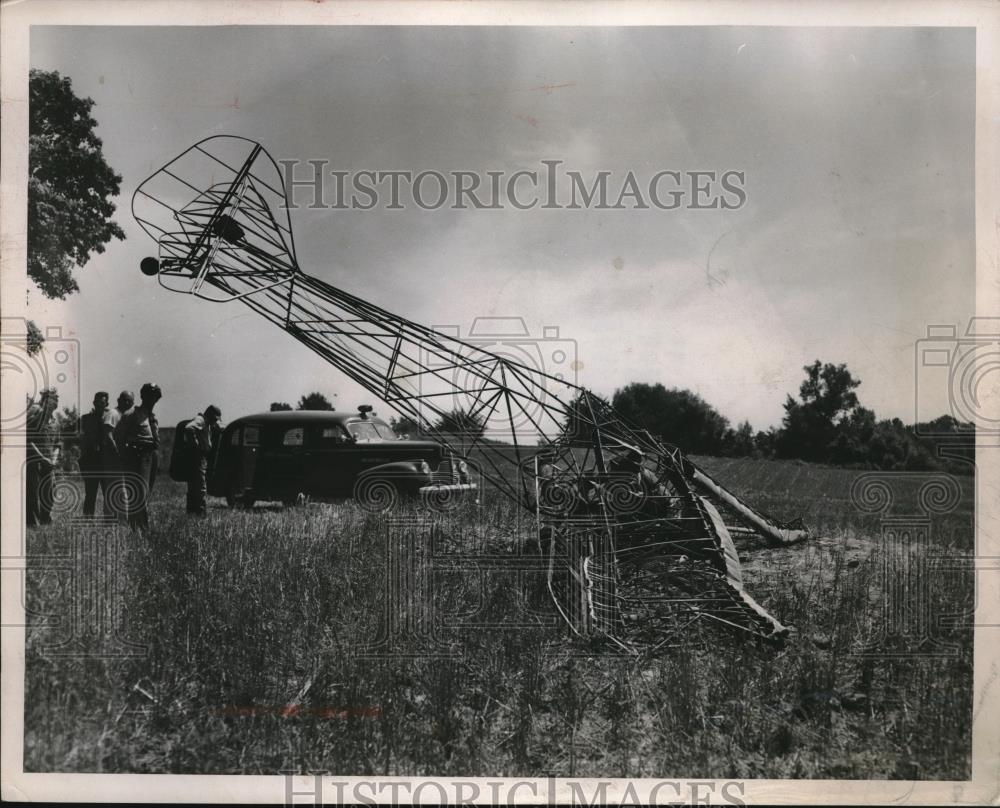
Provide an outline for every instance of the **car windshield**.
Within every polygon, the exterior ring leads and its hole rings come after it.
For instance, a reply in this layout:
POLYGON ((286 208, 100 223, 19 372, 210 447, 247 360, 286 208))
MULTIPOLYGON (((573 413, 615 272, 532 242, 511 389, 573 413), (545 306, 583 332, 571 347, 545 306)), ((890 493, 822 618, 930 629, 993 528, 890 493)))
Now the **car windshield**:
POLYGON ((356 441, 391 440, 396 438, 390 427, 383 422, 368 420, 352 422, 347 424, 347 428, 356 441))

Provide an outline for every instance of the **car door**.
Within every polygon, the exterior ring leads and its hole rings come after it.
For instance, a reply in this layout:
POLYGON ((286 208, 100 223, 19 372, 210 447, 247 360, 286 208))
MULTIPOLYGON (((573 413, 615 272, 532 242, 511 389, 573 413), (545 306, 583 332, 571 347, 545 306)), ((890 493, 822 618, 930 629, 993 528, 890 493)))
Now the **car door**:
POLYGON ((349 436, 339 423, 311 425, 306 431, 305 440, 308 450, 308 479, 312 495, 320 497, 337 497, 351 494, 356 471, 352 467, 350 451, 351 443, 349 436))
POLYGON ((260 426, 255 424, 244 424, 240 430, 239 466, 242 474, 244 489, 251 489, 256 487, 256 477, 260 445, 260 426))
POLYGON ((292 424, 269 428, 263 436, 265 454, 258 466, 257 476, 260 499, 265 496, 282 498, 293 497, 299 493, 310 493, 307 484, 310 473, 305 437, 306 427, 292 424))
POLYGON ((343 466, 352 491, 359 475, 372 468, 381 466, 396 459, 390 452, 385 451, 385 443, 370 421, 352 421, 345 427, 350 436, 349 441, 344 448, 344 455, 343 466))
POLYGON ((230 429, 223 437, 223 443, 216 454, 213 472, 213 478, 218 481, 215 487, 220 495, 240 495, 256 487, 256 476, 260 437, 260 426, 252 424, 241 424, 230 429))
POLYGON ((210 463, 208 471, 208 492, 214 496, 224 496, 230 491, 237 474, 240 474, 241 459, 240 454, 240 438, 242 426, 237 424, 227 428, 221 437, 221 441, 210 463))

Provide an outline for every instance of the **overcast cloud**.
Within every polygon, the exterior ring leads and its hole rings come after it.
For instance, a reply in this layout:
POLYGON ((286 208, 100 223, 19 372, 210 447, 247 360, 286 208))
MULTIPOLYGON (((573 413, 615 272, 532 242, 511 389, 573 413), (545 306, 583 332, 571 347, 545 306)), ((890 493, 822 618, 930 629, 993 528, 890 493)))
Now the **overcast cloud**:
POLYGON ((127 212, 132 191, 147 175, 195 141, 215 133, 258 139, 276 158, 325 159, 340 170, 514 171, 557 158, 572 170, 653 173, 661 169, 745 171, 747 203, 738 210, 296 210, 292 217, 302 269, 420 323, 469 325, 475 316, 521 315, 534 333, 551 324, 577 343, 581 383, 605 395, 633 380, 695 389, 734 422, 748 418, 756 429, 779 423, 785 394, 797 390, 806 362, 843 361, 862 379, 861 401, 882 416, 913 420, 913 344, 932 323, 962 323, 974 312, 973 212, 974 32, 967 29, 567 28, 34 28, 32 34, 32 66, 69 75, 78 94, 92 97, 107 160, 124 177, 117 219, 129 236, 77 272, 81 292, 60 303, 30 292, 31 315, 44 325, 63 325, 81 341, 84 398, 155 380, 165 389, 161 421, 169 424, 216 402, 230 419, 319 388, 347 410, 372 397, 240 304, 217 305, 165 291, 138 271, 139 260, 156 249, 127 212))

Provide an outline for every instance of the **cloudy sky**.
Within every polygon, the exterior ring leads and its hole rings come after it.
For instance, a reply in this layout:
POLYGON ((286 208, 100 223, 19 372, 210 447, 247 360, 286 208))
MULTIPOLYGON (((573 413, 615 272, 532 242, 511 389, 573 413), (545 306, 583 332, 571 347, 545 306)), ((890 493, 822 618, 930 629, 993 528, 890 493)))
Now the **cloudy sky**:
POLYGON ((587 28, 33 28, 31 66, 71 76, 76 93, 93 98, 107 160, 124 177, 117 219, 128 236, 77 272, 81 292, 55 303, 30 292, 30 313, 41 325, 61 325, 80 341, 83 399, 99 388, 114 392, 155 379, 164 389, 161 421, 169 424, 216 402, 228 420, 318 388, 345 410, 372 399, 334 369, 238 303, 213 304, 165 291, 138 272, 138 263, 156 248, 129 216, 130 194, 145 177, 196 140, 223 132, 260 140, 276 158, 322 159, 340 170, 516 171, 555 158, 574 171, 652 174, 659 170, 745 171, 746 204, 736 210, 296 210, 292 217, 302 269, 420 323, 468 327, 477 316, 520 316, 537 335, 548 325, 576 343, 580 383, 604 395, 633 380, 694 389, 734 422, 747 418, 758 430, 780 422, 785 394, 797 390, 803 365, 815 359, 846 363, 862 380, 861 401, 883 416, 913 420, 914 344, 930 324, 964 322, 974 311, 973 214, 974 32, 968 29, 587 28))

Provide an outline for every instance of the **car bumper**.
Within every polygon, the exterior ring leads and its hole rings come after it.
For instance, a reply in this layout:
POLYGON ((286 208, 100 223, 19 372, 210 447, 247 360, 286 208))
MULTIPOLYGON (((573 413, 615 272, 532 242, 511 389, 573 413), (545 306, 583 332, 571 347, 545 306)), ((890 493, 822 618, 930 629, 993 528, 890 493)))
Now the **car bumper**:
POLYGON ((452 493, 460 495, 475 495, 478 490, 478 486, 474 483, 466 483, 464 484, 431 484, 425 485, 419 488, 419 493, 422 495, 444 493, 452 493))

